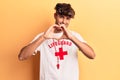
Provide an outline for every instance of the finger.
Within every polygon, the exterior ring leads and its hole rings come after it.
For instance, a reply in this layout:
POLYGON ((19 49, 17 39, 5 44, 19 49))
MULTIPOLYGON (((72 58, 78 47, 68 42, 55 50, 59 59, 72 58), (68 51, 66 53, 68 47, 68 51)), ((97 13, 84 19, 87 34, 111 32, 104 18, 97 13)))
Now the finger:
POLYGON ((47 31, 47 32, 54 31, 54 27, 58 25, 55 24, 51 26, 50 26, 47 31))
POLYGON ((60 24, 60 27, 66 27, 65 24, 60 24))
POLYGON ((64 29, 62 30, 66 32, 67 30, 65 26, 61 26, 61 28, 64 29))
POLYGON ((55 25, 54 28, 58 31, 62 31, 62 29, 60 25, 55 25))
POLYGON ((54 27, 55 28, 60 28, 60 25, 55 24, 54 27))
POLYGON ((58 25, 55 24, 53 25, 48 29, 52 29, 56 26, 58 25))

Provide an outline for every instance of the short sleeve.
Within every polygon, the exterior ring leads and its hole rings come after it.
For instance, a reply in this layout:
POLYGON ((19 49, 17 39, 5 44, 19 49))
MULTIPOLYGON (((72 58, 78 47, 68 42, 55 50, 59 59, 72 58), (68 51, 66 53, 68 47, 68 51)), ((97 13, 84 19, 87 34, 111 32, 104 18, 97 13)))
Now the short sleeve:
MULTIPOLYGON (((42 35, 45 33, 41 33, 36 36, 35 37, 30 43, 34 42, 36 40, 42 35)), ((35 55, 39 52, 37 51, 40 51, 41 46, 42 44, 36 48, 33 54, 34 55, 35 55)))
POLYGON ((78 40, 82 42, 87 43, 79 33, 72 31, 71 32, 78 40))
POLYGON ((41 33, 36 36, 34 38, 30 43, 34 42, 36 40, 42 35, 45 33, 41 33))

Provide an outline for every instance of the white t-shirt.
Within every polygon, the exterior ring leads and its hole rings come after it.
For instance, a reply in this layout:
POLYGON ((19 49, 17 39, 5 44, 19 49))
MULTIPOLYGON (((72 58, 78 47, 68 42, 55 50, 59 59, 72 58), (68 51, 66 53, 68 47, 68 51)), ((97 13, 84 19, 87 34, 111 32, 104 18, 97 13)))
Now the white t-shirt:
MULTIPOLYGON (((78 61, 77 48, 78 50, 77 46, 70 40, 68 39, 64 39, 58 40, 60 41, 53 39, 55 40, 51 39, 48 39, 44 41, 35 51, 40 51, 40 80, 78 80, 79 76, 78 61), (59 65, 59 68, 56 66, 59 65)), ((71 31, 72 34, 82 42, 86 42, 78 33, 71 31)), ((41 34, 42 34, 44 33, 40 33, 38 36, 37 35, 33 41, 37 39, 41 34)))

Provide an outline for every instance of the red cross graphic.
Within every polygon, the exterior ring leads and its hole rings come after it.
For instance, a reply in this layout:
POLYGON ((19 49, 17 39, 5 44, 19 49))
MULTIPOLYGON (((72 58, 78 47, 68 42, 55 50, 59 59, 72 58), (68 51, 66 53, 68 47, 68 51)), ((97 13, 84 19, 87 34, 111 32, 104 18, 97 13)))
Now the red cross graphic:
POLYGON ((64 55, 67 55, 67 51, 63 51, 63 49, 61 48, 59 48, 59 52, 55 52, 55 56, 59 56, 60 58, 60 60, 64 60, 64 55))

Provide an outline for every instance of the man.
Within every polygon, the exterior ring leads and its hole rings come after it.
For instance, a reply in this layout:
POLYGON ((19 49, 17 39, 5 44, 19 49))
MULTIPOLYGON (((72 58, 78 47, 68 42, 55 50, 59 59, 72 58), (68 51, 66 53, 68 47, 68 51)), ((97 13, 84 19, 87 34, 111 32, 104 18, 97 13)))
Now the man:
POLYGON ((93 50, 79 34, 73 31, 68 30, 67 28, 69 25, 71 18, 74 18, 75 12, 71 6, 70 4, 64 3, 58 3, 55 8, 56 12, 54 13, 55 23, 55 24, 50 27, 49 28, 48 30, 42 33, 41 33, 37 36, 35 38, 31 43, 21 49, 19 56, 19 60, 24 60, 31 56, 36 54, 38 50, 39 52, 40 50, 40 80, 78 80, 79 73, 78 66, 78 62, 77 49, 78 49, 86 56, 91 59, 93 59, 95 58, 95 54, 93 50))

